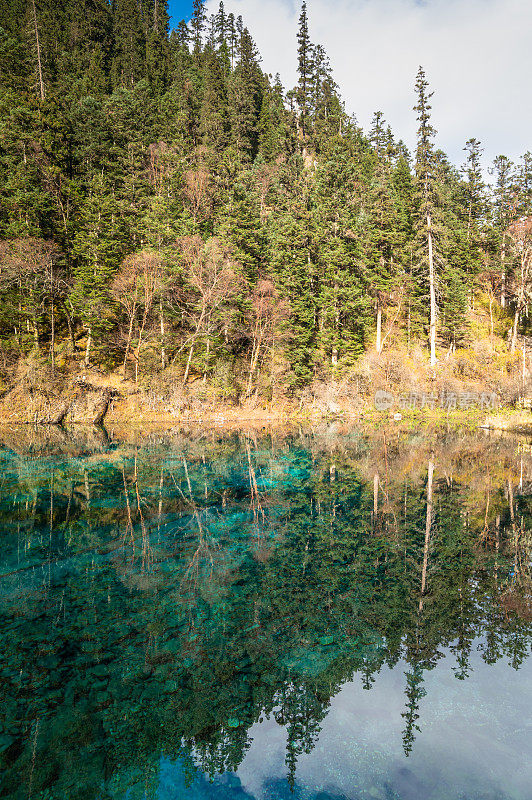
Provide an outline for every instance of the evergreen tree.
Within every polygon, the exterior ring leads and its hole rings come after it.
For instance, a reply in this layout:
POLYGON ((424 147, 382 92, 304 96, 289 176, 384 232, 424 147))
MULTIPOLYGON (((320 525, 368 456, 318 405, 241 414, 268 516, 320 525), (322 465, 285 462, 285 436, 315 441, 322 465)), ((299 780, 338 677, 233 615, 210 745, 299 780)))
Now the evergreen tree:
POLYGON ((259 121, 258 122, 258 148, 260 156, 267 162, 272 161, 284 151, 288 143, 290 126, 288 116, 284 104, 284 91, 278 74, 272 87, 268 82, 263 90, 259 121))
POLYGON ((296 95, 299 111, 299 128, 303 149, 310 133, 313 105, 313 75, 314 71, 313 50, 309 35, 306 1, 302 3, 299 21, 299 27, 297 36, 298 50, 298 85, 296 95))
POLYGON ((384 128, 384 115, 380 110, 374 113, 370 130, 369 137, 379 160, 383 157, 386 150, 386 132, 384 128))
POLYGON ((517 166, 516 186, 518 198, 517 214, 521 217, 532 215, 532 153, 527 151, 522 157, 517 166))
POLYGON ((282 293, 289 304, 289 318, 287 322, 287 341, 286 351, 291 370, 290 384, 294 389, 309 383, 313 376, 316 339, 316 277, 312 258, 308 198, 302 199, 297 197, 293 199, 287 198, 272 223, 270 230, 270 238, 272 254, 272 267, 282 293))
POLYGON ((14 355, 2 360, 3 337, 16 354, 28 354, 36 331, 38 340, 63 334, 88 346, 88 357, 106 358, 110 367, 126 358, 124 348, 155 341, 157 370, 173 358, 187 376, 196 368, 206 378, 215 364, 229 374, 224 391, 244 378, 248 398, 255 387, 290 385, 295 388, 348 371, 375 338, 377 350, 428 337, 434 376, 437 342, 451 352, 468 344, 484 323, 484 302, 489 298, 490 336, 511 324, 505 309, 510 304, 513 318, 510 348, 515 350, 519 330, 526 331, 529 291, 528 220, 532 215, 532 156, 527 151, 515 166, 504 155, 496 158, 491 195, 484 184, 479 140, 467 141, 465 163, 457 170, 434 144, 429 85, 421 68, 416 81, 418 133, 415 161, 378 110, 367 133, 345 112, 325 48, 311 43, 306 3, 301 8, 297 37, 298 86, 286 94, 280 80, 262 72, 260 55, 242 17, 227 12, 222 2, 208 20, 204 1, 195 0, 190 25, 182 21, 170 33, 167 0, 64 0, 0 0, 0 234, 9 253, 30 242, 47 242, 61 254, 54 262, 63 288, 30 280, 34 299, 21 314, 30 330, 11 339, 24 288, 0 277, 0 309, 8 322, 0 327, 0 365, 16 363, 14 355), (158 309, 139 320, 148 305, 136 301, 137 314, 130 336, 125 330, 122 297, 118 307, 109 292, 118 270, 124 281, 132 264, 148 264, 147 252, 160 259, 158 309), (201 318, 198 283, 232 260, 233 299, 216 312, 206 328, 201 318), (57 304, 63 303, 61 334, 57 326, 57 304))
POLYGON ((415 88, 418 102, 414 108, 419 124, 415 168, 416 208, 416 227, 421 263, 428 270, 430 364, 434 368, 436 361, 437 312, 436 295, 435 234, 435 212, 436 208, 435 189, 435 163, 433 141, 436 132, 432 125, 430 116, 431 106, 429 101, 433 93, 428 92, 429 85, 422 67, 420 67, 417 75, 415 88))
POLYGON ((493 216, 500 268, 500 299, 501 307, 505 309, 507 302, 507 282, 508 278, 507 271, 508 265, 506 257, 506 231, 515 214, 515 204, 513 194, 514 179, 513 164, 506 156, 500 155, 494 160, 492 172, 495 176, 493 216))
POLYGON ((220 152, 227 144, 229 124, 227 102, 227 95, 222 66, 218 57, 211 44, 207 44, 202 55, 202 97, 199 110, 199 135, 201 143, 220 152))
POLYGON ((242 182, 234 186, 232 195, 224 211, 221 223, 221 229, 224 241, 228 243, 235 259, 242 267, 244 275, 249 286, 253 286, 261 275, 266 255, 266 237, 261 223, 258 199, 242 182))
POLYGON ((131 88, 145 75, 146 49, 146 38, 141 16, 137 5, 136 0, 115 0, 113 7, 113 25, 114 53, 112 69, 113 87, 120 87, 131 88))
POLYGON ((486 201, 485 197, 486 187, 482 176, 481 157, 483 151, 481 147, 481 143, 476 139, 472 138, 466 144, 464 149, 467 153, 467 159, 466 163, 462 169, 467 181, 467 202, 468 214, 467 218, 468 236, 468 240, 475 238, 475 234, 479 232, 485 214, 486 206, 486 201))
POLYGON ((190 24, 194 55, 197 60, 201 52, 206 23, 206 16, 205 3, 201 0, 193 0, 193 13, 190 24))
POLYGON ((245 161, 254 159, 258 151, 259 135, 259 123, 262 104, 263 90, 263 79, 258 64, 258 54, 254 43, 247 29, 244 27, 240 40, 240 49, 238 63, 231 77, 230 92, 231 125, 234 144, 238 153, 245 161))

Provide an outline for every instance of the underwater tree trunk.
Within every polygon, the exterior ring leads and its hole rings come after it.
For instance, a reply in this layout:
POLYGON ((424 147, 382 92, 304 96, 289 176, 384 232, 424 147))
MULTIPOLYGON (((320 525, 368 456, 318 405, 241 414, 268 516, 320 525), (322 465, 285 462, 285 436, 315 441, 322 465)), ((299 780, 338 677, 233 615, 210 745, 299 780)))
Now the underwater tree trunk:
POLYGON ((428 466, 427 499, 425 537, 422 573, 421 594, 419 605, 419 610, 422 611, 423 607, 423 598, 425 593, 428 564, 428 560, 430 541, 430 537, 432 525, 433 499, 433 479, 434 465, 431 457, 428 466))

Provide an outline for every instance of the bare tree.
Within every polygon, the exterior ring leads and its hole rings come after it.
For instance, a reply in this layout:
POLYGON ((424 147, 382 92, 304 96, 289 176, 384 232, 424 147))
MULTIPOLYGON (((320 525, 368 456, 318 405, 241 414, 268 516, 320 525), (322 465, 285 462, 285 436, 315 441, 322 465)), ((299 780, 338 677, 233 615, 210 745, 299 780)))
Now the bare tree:
POLYGON ((248 396, 252 395, 254 378, 261 361, 265 360, 274 347, 276 333, 282 321, 286 319, 289 311, 287 303, 280 298, 273 282, 268 280, 261 280, 257 284, 253 293, 251 303, 251 314, 252 348, 246 394, 248 396))
POLYGON ((55 365, 55 316, 56 299, 60 286, 64 283, 57 266, 61 253, 53 242, 38 238, 21 239, 9 240, 0 243, 0 282, 5 286, 13 286, 17 288, 19 296, 19 328, 22 320, 26 319, 28 330, 32 330, 35 349, 40 350, 39 315, 39 307, 46 301, 42 298, 47 296, 50 307, 51 333, 51 343, 50 352, 53 369, 55 365))
POLYGON ((530 300, 530 293, 532 286, 532 217, 523 217, 508 227, 506 233, 512 248, 517 257, 518 265, 514 273, 514 290, 515 306, 510 349, 513 354, 516 348, 519 321, 530 300))
POLYGON ((228 253, 214 237, 205 243, 199 236, 183 237, 178 243, 183 269, 184 284, 175 288, 173 304, 188 322, 191 333, 187 338, 183 347, 188 347, 188 356, 183 381, 183 387, 188 379, 194 351, 200 339, 205 338, 208 359, 213 333, 223 328, 227 329, 228 308, 240 285, 240 280, 228 253))
POLYGON ((189 204, 193 215, 194 227, 196 227, 198 220, 203 217, 207 217, 210 209, 211 200, 210 187, 210 175, 207 169, 200 165, 197 169, 186 172, 185 176, 184 195, 189 204))
POLYGON ((131 352, 135 363, 135 382, 138 383, 138 376, 140 357, 145 331, 161 284, 162 258, 160 253, 145 250, 129 256, 125 259, 113 282, 111 291, 114 298, 125 310, 128 320, 128 330, 122 372, 123 377, 126 378, 127 362, 131 352), (137 339, 136 346, 132 348, 132 342, 135 325, 137 329, 137 339))

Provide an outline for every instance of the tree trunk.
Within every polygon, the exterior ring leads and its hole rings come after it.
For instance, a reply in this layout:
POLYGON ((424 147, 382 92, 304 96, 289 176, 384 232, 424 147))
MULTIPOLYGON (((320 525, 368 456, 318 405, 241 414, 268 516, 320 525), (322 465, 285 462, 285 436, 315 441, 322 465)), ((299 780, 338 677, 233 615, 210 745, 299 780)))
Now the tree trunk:
POLYGON ((431 367, 435 367, 436 361, 436 317, 437 313, 435 287, 435 277, 433 251, 433 243, 431 223, 431 219, 430 214, 427 214, 428 241, 429 259, 429 272, 430 294, 430 321, 429 328, 430 350, 430 363, 431 367))
POLYGON ((70 314, 67 308, 65 303, 61 300, 60 301, 61 305, 64 312, 67 323, 71 349, 71 354, 74 355, 75 351, 75 341, 73 329, 70 314))
POLYGON ((88 331, 86 348, 84 362, 84 366, 88 368, 90 361, 90 353, 92 341, 92 329, 89 325, 88 331))
POLYGON ((523 339, 522 356, 522 373, 523 395, 523 400, 525 397, 526 372, 526 341, 527 340, 523 339))
POLYGON ((132 314, 130 318, 130 323, 128 331, 128 335, 125 352, 122 370, 122 378, 126 379, 127 363, 131 346, 132 333, 133 329, 134 319, 134 314, 132 314))
POLYGON ((135 383, 138 384, 138 375, 140 358, 141 348, 143 341, 143 334, 147 320, 147 316, 146 312, 145 312, 139 332, 138 343, 134 353, 135 361, 135 383))
POLYGON ((517 307, 515 311, 514 317, 514 321, 512 329, 512 334, 510 352, 513 354, 515 351, 517 343, 517 338, 519 318, 519 307, 517 307))
POLYGON ((34 24, 35 36, 36 44, 37 66, 38 78, 41 102, 45 100, 45 88, 43 78, 41 59, 40 41, 39 40, 37 16, 35 0, 32 0, 32 12, 34 24))
MULTIPOLYGON (((195 332, 192 338, 192 343, 190 349, 186 368, 182 386, 185 387, 187 381, 191 363, 195 343, 202 329, 203 325, 203 321, 206 315, 205 301, 204 302, 198 322, 197 321, 195 332)), ((206 327, 209 329, 209 326, 206 327)))
POLYGON ((166 361, 165 338, 165 328, 163 308, 162 300, 160 300, 159 312, 160 316, 160 323, 161 345, 161 365, 163 371, 166 366, 166 361))
POLYGON ((40 350, 39 330, 38 327, 37 316, 35 312, 33 314, 33 332, 35 352, 36 350, 37 354, 40 350))
POLYGON ((423 562, 422 573, 421 596, 419 604, 419 610, 422 611, 423 607, 423 597, 425 593, 428 564, 428 560, 432 522, 433 500, 433 479, 434 465, 431 458, 428 465, 427 499, 426 518, 426 524, 423 562))
POLYGON ((380 302, 381 301, 377 301, 377 330, 376 347, 376 351, 379 355, 382 351, 382 308, 380 302))
MULTIPOLYGON (((338 342, 339 336, 340 319, 340 315, 338 309, 338 294, 339 288, 336 282, 334 286, 334 291, 335 331, 335 336, 336 342, 338 342)), ((338 348, 336 343, 332 349, 332 355, 331 359, 333 368, 338 365, 338 348)))
POLYGON ((501 290, 500 303, 503 310, 506 306, 506 277, 505 260, 506 250, 505 239, 503 236, 503 241, 501 247, 501 290))
POLYGON ((193 343, 190 348, 189 354, 186 367, 185 374, 183 380, 183 387, 185 387, 187 382, 189 373, 192 356, 194 347, 193 343))
POLYGON ((247 390, 246 391, 246 396, 250 397, 253 383, 253 376, 255 371, 256 365, 256 354, 258 354, 259 346, 257 340, 257 332, 255 331, 250 367, 248 378, 247 390))
POLYGON ((52 295, 51 304, 51 361, 52 375, 55 375, 55 315, 54 300, 52 295))
POLYGON ((207 338, 206 350, 205 363, 205 367, 203 377, 203 381, 204 385, 206 383, 208 367, 209 363, 210 350, 210 346, 211 342, 210 337, 207 338))

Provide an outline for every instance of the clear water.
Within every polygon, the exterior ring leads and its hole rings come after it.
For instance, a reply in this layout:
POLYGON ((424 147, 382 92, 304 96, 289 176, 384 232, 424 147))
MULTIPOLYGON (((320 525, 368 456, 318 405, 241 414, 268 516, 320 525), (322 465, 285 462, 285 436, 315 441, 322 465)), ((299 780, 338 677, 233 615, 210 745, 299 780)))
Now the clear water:
POLYGON ((0 433, 0 765, 2 798, 161 800, 532 800, 531 524, 532 459, 527 442, 465 434, 367 435, 334 425, 282 434, 208 431, 190 433, 16 430, 0 433))

